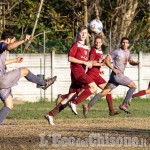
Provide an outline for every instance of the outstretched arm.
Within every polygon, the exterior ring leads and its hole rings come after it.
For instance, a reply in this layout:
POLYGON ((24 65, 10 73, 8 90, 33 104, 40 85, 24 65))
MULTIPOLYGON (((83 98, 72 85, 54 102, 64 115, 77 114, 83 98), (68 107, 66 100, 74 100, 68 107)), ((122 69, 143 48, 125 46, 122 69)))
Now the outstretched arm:
POLYGON ((19 57, 15 59, 13 59, 5 60, 5 65, 11 64, 14 63, 21 63, 23 61, 23 57, 19 57))
POLYGON ((139 61, 135 62, 134 60, 129 60, 129 63, 134 66, 137 66, 135 65, 139 66, 140 64, 140 62, 139 61))
POLYGON ((20 41, 15 42, 8 44, 7 44, 2 48, 6 50, 11 50, 17 47, 23 43, 29 40, 31 36, 30 35, 26 35, 25 39, 20 41))

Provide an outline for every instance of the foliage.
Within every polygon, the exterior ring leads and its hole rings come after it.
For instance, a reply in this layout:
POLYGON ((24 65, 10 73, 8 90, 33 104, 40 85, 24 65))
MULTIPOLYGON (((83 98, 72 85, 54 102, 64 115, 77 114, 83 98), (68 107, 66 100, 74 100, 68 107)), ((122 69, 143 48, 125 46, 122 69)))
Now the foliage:
MULTIPOLYGON (((108 0, 87 0, 88 14, 88 22, 96 17, 96 10, 99 12, 98 16, 103 24, 103 31, 99 34, 102 36, 104 45, 106 49, 109 49, 109 42, 110 28, 112 32, 112 49, 119 44, 120 40, 122 36, 127 36, 132 40, 133 44, 131 47, 135 53, 140 50, 144 52, 150 52, 148 40, 150 36, 150 30, 149 26, 150 20, 148 6, 148 1, 144 0, 126 0, 128 1, 116 0, 112 1, 108 0), (131 20, 127 22, 125 19, 131 20)), ((44 0, 44 2, 35 34, 36 35, 45 31, 50 33, 46 33, 46 39, 48 39, 47 46, 50 49, 55 49, 57 53, 67 53, 72 44, 72 42, 75 38, 77 27, 84 22, 84 0, 55 0, 51 1, 47 0, 44 0)), ((40 0, 9 0, 9 6, 10 7, 6 6, 6 29, 14 31, 17 36, 17 39, 23 38, 23 35, 32 33, 32 31, 36 17, 40 2, 40 0), (10 12, 9 8, 12 8, 10 12), (15 5, 13 8, 11 7, 15 5)), ((43 39, 43 34, 37 36, 30 47, 29 51, 38 53, 40 51, 35 48, 37 44, 38 45, 41 50, 41 41, 39 44, 37 42, 43 39)), ((15 52, 25 52, 19 47, 15 52)), ((24 44, 22 47, 24 48, 24 44)))

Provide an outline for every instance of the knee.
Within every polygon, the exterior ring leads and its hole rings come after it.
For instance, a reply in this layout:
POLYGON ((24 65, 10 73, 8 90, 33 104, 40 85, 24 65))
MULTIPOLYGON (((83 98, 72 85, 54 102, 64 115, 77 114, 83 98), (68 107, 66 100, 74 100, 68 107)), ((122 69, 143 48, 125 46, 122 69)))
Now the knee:
POLYGON ((25 77, 29 72, 28 68, 24 67, 20 69, 22 70, 22 72, 24 75, 25 77))
POLYGON ((13 108, 13 104, 6 104, 8 105, 4 105, 9 108, 10 108, 11 111, 13 108))
POLYGON ((94 93, 98 90, 98 88, 96 84, 91 87, 91 92, 94 93))
POLYGON ((146 91, 146 94, 150 94, 150 89, 149 87, 146 91))

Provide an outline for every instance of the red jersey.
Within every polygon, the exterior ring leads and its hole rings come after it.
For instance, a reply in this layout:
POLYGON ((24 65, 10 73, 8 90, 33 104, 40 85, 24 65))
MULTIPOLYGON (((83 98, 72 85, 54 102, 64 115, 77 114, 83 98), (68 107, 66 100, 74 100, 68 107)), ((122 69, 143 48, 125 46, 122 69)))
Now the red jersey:
MULTIPOLYGON (((102 60, 103 56, 103 52, 102 51, 95 48, 92 48, 90 52, 89 58, 91 59, 89 60, 96 60, 101 58, 102 60)), ((100 70, 101 66, 93 66, 93 67, 88 69, 88 71, 98 74, 100 73, 100 70)))
MULTIPOLYGON (((69 52, 69 56, 73 57, 79 60, 86 61, 86 63, 89 59, 88 60, 89 54, 89 47, 86 45, 82 44, 78 41, 74 43, 71 48, 69 52)), ((85 71, 86 66, 82 64, 81 66, 81 64, 71 63, 70 67, 72 72, 73 70, 78 71, 82 71, 86 72, 85 71)))

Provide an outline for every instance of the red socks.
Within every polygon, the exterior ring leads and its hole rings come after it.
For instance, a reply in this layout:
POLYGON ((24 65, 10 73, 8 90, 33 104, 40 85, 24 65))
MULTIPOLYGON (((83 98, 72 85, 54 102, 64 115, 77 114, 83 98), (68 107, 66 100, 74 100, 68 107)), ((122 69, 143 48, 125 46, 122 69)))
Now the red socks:
POLYGON ((64 106, 68 106, 66 105, 62 105, 60 102, 55 108, 48 113, 48 115, 55 117, 54 116, 56 115, 66 107, 64 106))
POLYGON ((113 104, 112 95, 111 94, 107 94, 106 97, 107 102, 109 107, 109 111, 112 112, 113 110, 113 104))
POLYGON ((75 104, 76 104, 76 105, 80 103, 91 95, 92 93, 89 89, 85 89, 74 101, 71 102, 75 104))
POLYGON ((146 95, 146 90, 141 90, 143 91, 139 91, 139 92, 134 94, 133 97, 133 98, 138 97, 145 95, 146 95))

